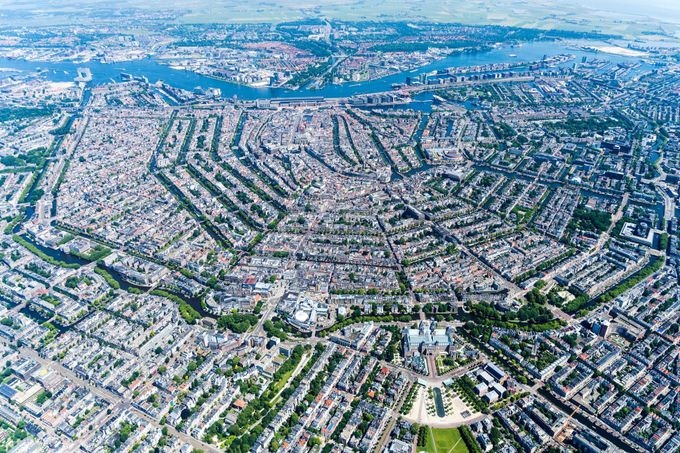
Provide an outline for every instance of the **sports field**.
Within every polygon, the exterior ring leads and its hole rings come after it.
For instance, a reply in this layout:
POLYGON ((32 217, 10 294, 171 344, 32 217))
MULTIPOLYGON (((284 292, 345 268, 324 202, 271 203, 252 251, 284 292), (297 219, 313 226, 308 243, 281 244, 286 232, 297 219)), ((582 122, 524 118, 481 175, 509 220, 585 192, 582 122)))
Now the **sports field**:
POLYGON ((429 453, 467 453, 468 451, 459 431, 457 428, 429 428, 425 449, 429 453))

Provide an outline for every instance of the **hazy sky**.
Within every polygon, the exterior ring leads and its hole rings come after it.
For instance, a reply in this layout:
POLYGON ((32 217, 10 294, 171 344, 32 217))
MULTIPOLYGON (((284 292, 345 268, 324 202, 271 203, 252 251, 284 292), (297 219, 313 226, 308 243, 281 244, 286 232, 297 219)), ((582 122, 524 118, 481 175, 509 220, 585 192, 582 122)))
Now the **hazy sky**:
MULTIPOLYGON (((584 0, 578 0, 575 2, 585 7, 600 9, 617 13, 644 15, 659 17, 669 20, 671 17, 676 19, 680 18, 680 0, 584 0)), ((554 3, 563 2, 567 4, 572 2, 565 0, 559 0, 554 3)))
POLYGON ((432 20, 445 22, 490 23, 546 28, 595 29, 611 28, 620 33, 635 32, 638 23, 648 31, 661 24, 674 24, 673 30, 663 30, 672 34, 680 32, 680 0, 0 0, 0 21, 6 24, 26 22, 49 22, 50 16, 61 16, 62 23, 80 23, 100 11, 122 10, 130 7, 155 11, 178 11, 177 18, 183 22, 272 22, 289 20, 294 18, 323 16, 338 19, 361 20, 369 19, 392 20, 407 18, 414 20, 432 20), (616 25, 619 19, 630 24, 627 28, 616 25))

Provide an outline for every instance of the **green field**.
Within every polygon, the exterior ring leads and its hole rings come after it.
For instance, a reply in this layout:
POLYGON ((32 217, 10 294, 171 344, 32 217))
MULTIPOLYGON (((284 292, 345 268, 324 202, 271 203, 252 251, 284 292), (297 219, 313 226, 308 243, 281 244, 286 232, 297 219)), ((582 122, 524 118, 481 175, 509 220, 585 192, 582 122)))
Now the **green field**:
POLYGON ((285 387, 285 386, 288 382, 292 376, 294 372, 297 367, 295 367, 282 375, 280 379, 273 385, 273 391, 278 392, 285 387))
POLYGON ((467 453, 468 451, 459 431, 457 428, 429 428, 425 449, 429 453, 467 453))
MULTIPOLYGON (((486 0, 472 0, 465 2, 454 0, 423 0, 408 2, 401 0, 279 0, 256 0, 248 2, 225 0, 218 2, 203 0, 178 0, 171 2, 156 0, 120 0, 115 4, 118 10, 175 12, 177 23, 203 24, 208 23, 278 23, 287 21, 324 18, 352 21, 411 21, 513 26, 528 28, 571 30, 586 32, 597 31, 637 38, 645 33, 662 31, 665 36, 677 38, 680 27, 680 14, 670 0, 657 0, 645 3, 628 1, 621 7, 605 0, 587 3, 564 0, 497 0, 493 2, 486 0)), ((103 2, 84 2, 80 0, 63 0, 55 3, 60 7, 47 11, 40 4, 10 0, 0 0, 0 10, 11 14, 0 15, 0 24, 16 25, 20 17, 21 25, 30 24, 40 26, 79 23, 98 23, 108 10, 99 5, 103 2)))

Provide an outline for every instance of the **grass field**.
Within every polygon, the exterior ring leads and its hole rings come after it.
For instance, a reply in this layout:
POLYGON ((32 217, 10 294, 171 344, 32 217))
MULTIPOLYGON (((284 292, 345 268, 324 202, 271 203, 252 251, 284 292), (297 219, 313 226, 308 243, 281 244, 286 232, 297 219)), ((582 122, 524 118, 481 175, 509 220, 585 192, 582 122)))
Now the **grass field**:
POLYGON ((279 392, 288 382, 297 368, 298 367, 295 367, 287 372, 283 375, 281 377, 274 385, 273 388, 276 392, 279 392))
MULTIPOLYGON (((573 30, 586 32, 597 31, 631 37, 640 36, 644 33, 662 30, 666 36, 677 36, 680 26, 680 12, 672 0, 654 0, 650 2, 594 0, 587 3, 565 0, 497 0, 493 2, 486 0, 472 0, 465 2, 454 0, 423 0, 408 2, 401 0, 261 0, 245 2, 234 0, 211 1, 203 0, 177 0, 173 2, 158 0, 119 0, 116 4, 117 9, 164 11, 176 12, 176 22, 196 24, 213 23, 277 23, 299 19, 322 18, 355 21, 422 21, 449 23, 500 25, 547 29, 573 30)), ((0 15, 0 24, 16 25, 17 18, 21 18, 21 24, 41 26, 75 23, 97 24, 102 13, 101 2, 84 2, 80 0, 61 0, 55 10, 46 13, 39 2, 19 2, 15 0, 0 0, 0 10, 11 14, 0 15)))
POLYGON ((429 453, 467 453, 468 450, 457 428, 429 428, 425 449, 429 453))

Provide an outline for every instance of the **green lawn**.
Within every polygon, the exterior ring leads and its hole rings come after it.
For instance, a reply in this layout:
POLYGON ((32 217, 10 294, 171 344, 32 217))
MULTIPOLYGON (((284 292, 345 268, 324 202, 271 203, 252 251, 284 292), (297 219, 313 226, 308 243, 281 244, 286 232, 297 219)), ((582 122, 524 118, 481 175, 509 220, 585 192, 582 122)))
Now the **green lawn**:
POLYGON ((283 374, 279 380, 273 385, 272 389, 277 393, 283 389, 287 385, 293 374, 298 367, 304 365, 299 365, 304 362, 308 359, 308 355, 303 355, 300 363, 290 370, 283 374))
POLYGON ((429 428, 427 437, 425 450, 429 453, 468 453, 468 450, 457 428, 429 428))
POLYGON ((290 370, 283 375, 281 377, 276 383, 273 388, 276 392, 280 391, 287 383, 293 374, 294 372, 297 367, 290 370))

